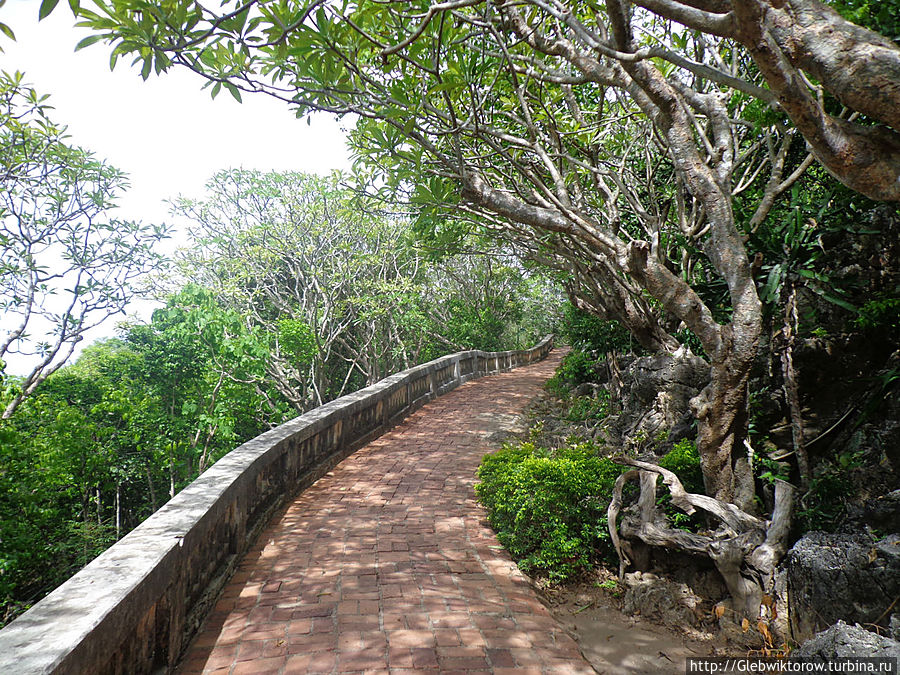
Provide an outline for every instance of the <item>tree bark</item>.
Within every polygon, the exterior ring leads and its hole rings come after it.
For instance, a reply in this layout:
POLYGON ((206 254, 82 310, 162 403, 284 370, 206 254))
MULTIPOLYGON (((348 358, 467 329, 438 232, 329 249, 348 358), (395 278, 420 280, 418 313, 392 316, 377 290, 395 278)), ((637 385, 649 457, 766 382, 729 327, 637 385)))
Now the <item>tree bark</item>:
POLYGON ((651 546, 660 546, 705 555, 711 559, 727 584, 736 613, 753 621, 763 620, 768 623, 772 618, 774 577, 776 566, 786 552, 793 509, 794 487, 783 481, 776 482, 775 506, 770 520, 761 519, 738 508, 733 504, 706 496, 686 492, 675 474, 656 465, 619 456, 615 461, 636 468, 625 473, 617 479, 607 514, 610 535, 620 559, 620 577, 630 562, 619 534, 626 538, 637 539, 651 546), (671 494, 673 504, 686 513, 693 514, 698 509, 704 510, 721 523, 713 533, 693 533, 671 527, 657 506, 656 484, 660 475, 671 494), (622 490, 626 481, 640 479, 641 489, 637 504, 622 511, 622 490))
POLYGON ((716 3, 717 10, 702 10, 694 3, 675 0, 635 0, 636 4, 695 29, 739 41, 754 59, 779 104, 808 142, 815 156, 834 177, 849 187, 875 200, 900 201, 900 48, 882 35, 853 24, 819 0, 745 0, 716 3), (887 126, 868 126, 829 115, 803 73, 849 108, 887 126))

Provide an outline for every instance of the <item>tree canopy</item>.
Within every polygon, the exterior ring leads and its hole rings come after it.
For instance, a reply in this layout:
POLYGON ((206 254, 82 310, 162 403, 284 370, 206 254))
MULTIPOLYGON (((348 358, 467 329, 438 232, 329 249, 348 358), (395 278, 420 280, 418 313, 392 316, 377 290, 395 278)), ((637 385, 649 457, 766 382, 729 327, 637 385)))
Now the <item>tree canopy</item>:
MULTIPOLYGON (((195 3, 112 0, 80 12, 82 23, 98 32, 82 44, 104 41, 112 46, 112 60, 132 55, 145 78, 178 65, 205 76, 214 95, 224 89, 240 100, 245 92, 262 92, 286 101, 300 115, 315 109, 356 116, 352 141, 358 157, 372 173, 371 189, 413 205, 421 232, 476 228, 516 242, 531 258, 569 275, 568 291, 578 305, 623 323, 646 349, 680 353, 685 341, 698 347, 710 365, 711 382, 692 403, 705 486, 719 513, 754 509, 754 483, 747 456, 749 381, 762 334, 765 307, 756 276, 765 264, 776 281, 780 262, 755 249, 755 236, 798 181, 820 166, 848 187, 875 200, 900 200, 900 48, 889 38, 853 23, 819 0, 650 0, 594 2, 451 0, 447 2, 224 2, 216 11, 195 3)), ((784 545, 787 530, 783 526, 763 557, 770 562, 784 545)), ((790 522, 789 513, 778 513, 772 522, 790 522)), ((761 591, 758 587, 745 598, 749 607, 761 591)))
POLYGON ((85 150, 68 144, 64 128, 51 121, 49 100, 24 83, 24 75, 0 73, 0 273, 0 378, 4 359, 28 359, 30 371, 20 380, 0 383, 12 389, 1 415, 7 419, 44 379, 65 364, 87 331, 120 312, 142 291, 138 281, 163 260, 153 247, 166 236, 166 227, 121 220, 110 215, 117 197, 128 185, 126 176, 85 150))

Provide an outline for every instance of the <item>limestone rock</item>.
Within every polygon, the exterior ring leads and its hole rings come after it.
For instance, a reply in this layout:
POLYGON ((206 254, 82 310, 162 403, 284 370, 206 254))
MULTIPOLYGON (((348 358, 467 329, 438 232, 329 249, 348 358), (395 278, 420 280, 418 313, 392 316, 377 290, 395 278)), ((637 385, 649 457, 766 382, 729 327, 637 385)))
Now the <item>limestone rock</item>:
POLYGON ((833 626, 815 636, 801 645, 792 655, 797 657, 829 659, 844 657, 892 657, 900 662, 900 642, 866 630, 857 625, 852 626, 840 621, 833 626))
POLYGON ((657 621, 669 626, 681 628, 699 626, 702 613, 701 605, 702 601, 687 584, 671 581, 651 573, 643 572, 634 572, 625 575, 624 582, 627 588, 623 602, 623 610, 627 613, 640 615, 657 621))
POLYGON ((687 351, 674 354, 663 354, 637 358, 627 368, 620 365, 621 375, 620 390, 611 392, 615 400, 622 401, 623 409, 611 426, 614 437, 638 439, 655 439, 660 431, 667 432, 691 419, 689 402, 709 382, 709 366, 705 361, 687 351))
POLYGON ((886 613, 891 603, 900 593, 900 534, 893 534, 877 542, 865 534, 831 534, 812 532, 800 539, 788 553, 787 562, 792 635, 796 641, 803 641, 840 620, 857 623, 872 623, 889 618, 886 613))

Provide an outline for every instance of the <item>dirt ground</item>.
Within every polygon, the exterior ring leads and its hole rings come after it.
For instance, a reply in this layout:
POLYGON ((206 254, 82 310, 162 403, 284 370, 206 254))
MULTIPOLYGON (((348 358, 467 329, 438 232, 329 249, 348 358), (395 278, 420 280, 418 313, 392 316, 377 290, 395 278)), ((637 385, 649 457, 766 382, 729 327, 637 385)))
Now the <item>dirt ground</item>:
POLYGON ((585 657, 602 675, 649 674, 654 673, 683 675, 686 658, 692 656, 708 656, 723 652, 727 645, 719 636, 689 628, 684 631, 678 631, 655 623, 641 617, 628 616, 620 610, 616 591, 609 589, 611 576, 606 570, 599 570, 594 576, 579 583, 562 587, 538 588, 540 595, 557 619, 578 642, 585 657))

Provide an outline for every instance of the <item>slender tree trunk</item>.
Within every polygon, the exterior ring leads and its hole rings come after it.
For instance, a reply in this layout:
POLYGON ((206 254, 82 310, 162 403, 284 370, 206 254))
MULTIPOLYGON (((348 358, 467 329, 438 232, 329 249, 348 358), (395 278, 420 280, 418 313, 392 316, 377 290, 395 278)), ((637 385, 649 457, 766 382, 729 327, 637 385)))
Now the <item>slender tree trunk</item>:
POLYGON ((754 488, 753 479, 745 452, 747 433, 750 364, 744 363, 745 359, 730 358, 711 365, 711 382, 692 403, 698 424, 697 446, 700 457, 706 493, 720 500, 733 503, 743 510, 752 510, 754 499, 754 488))
POLYGON ((158 501, 155 488, 149 466, 149 464, 145 464, 144 467, 148 485, 148 491, 150 495, 151 501, 151 507, 153 512, 157 511, 158 505, 158 501))
POLYGON ((115 502, 115 532, 116 540, 119 540, 121 536, 121 483, 117 483, 116 487, 115 502))
POLYGON ((791 423, 793 445, 802 487, 805 491, 809 486, 809 462, 805 442, 805 435, 799 389, 793 362, 793 349, 795 338, 797 322, 796 289, 792 284, 785 311, 783 332, 785 341, 785 347, 781 358, 785 397, 788 404, 791 423))

